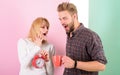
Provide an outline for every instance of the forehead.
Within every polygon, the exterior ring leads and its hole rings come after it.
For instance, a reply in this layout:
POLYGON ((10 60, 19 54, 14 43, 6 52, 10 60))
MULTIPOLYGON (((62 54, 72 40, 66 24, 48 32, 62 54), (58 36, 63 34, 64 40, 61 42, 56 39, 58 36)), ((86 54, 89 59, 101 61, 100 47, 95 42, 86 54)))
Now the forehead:
POLYGON ((48 27, 48 24, 46 22, 42 22, 40 25, 40 27, 46 27, 44 26, 48 27))
POLYGON ((66 17, 70 16, 70 13, 68 11, 60 11, 62 12, 58 12, 59 19, 60 18, 66 17))

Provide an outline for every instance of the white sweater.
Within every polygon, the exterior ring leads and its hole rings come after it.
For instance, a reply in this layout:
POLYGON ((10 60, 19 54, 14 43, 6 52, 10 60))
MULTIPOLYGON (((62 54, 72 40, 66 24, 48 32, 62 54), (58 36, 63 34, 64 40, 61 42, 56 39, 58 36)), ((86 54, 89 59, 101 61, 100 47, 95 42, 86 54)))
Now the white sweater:
POLYGON ((54 67, 52 61, 52 57, 55 53, 55 50, 53 45, 49 44, 48 43, 42 46, 41 45, 41 49, 39 46, 35 45, 36 44, 32 42, 27 39, 22 39, 22 38, 18 40, 18 47, 17 45, 18 49, 18 54, 20 65, 20 70, 19 75, 54 75, 54 67), (36 69, 38 68, 30 67, 31 61, 36 53, 40 50, 42 50, 40 49, 48 51, 49 53, 50 60, 47 62, 46 62, 44 67, 42 68, 36 69))

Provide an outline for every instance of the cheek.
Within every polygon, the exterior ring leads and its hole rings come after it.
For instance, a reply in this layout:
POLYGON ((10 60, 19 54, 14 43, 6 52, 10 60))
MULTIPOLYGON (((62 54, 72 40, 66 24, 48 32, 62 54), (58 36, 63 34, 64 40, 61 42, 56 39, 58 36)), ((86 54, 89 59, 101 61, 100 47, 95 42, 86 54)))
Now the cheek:
POLYGON ((41 32, 44 30, 41 28, 40 31, 41 32))
POLYGON ((68 19, 67 24, 71 24, 72 22, 73 21, 69 20, 68 19))
POLYGON ((45 29, 41 29, 41 33, 44 33, 48 30, 45 29))

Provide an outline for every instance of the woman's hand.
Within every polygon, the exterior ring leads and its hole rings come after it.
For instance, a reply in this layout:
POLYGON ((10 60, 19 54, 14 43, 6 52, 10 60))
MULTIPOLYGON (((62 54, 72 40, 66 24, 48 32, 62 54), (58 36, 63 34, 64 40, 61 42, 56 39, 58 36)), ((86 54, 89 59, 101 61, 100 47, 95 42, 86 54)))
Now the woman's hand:
POLYGON ((43 58, 45 61, 49 61, 49 53, 48 52, 44 50, 40 50, 39 56, 43 58))
POLYGON ((37 34, 35 39, 35 43, 39 46, 41 46, 43 43, 43 41, 47 41, 46 36, 41 33, 39 34, 37 34))

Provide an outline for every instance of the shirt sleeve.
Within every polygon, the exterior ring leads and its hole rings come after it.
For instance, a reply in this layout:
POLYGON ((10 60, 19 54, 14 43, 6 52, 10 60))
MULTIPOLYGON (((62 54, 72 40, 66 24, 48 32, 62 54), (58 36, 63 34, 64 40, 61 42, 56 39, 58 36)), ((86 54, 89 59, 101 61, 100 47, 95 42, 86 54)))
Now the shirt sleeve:
POLYGON ((50 57, 49 55, 50 59, 47 63, 46 61, 46 66, 47 74, 50 75, 54 75, 54 68, 52 60, 52 56, 56 55, 55 54, 55 49, 53 45, 51 45, 50 50, 50 54, 49 52, 50 57))
POLYGON ((18 47, 18 53, 19 61, 22 67, 27 67, 25 68, 29 67, 34 56, 39 50, 38 48, 33 48, 33 50, 28 50, 30 49, 28 45, 27 46, 27 42, 23 39, 19 39, 18 42, 17 49, 18 47))
POLYGON ((95 33, 96 34, 92 34, 92 36, 87 44, 88 49, 87 47, 88 51, 88 53, 92 59, 92 60, 97 61, 101 63, 106 64, 107 62, 104 52, 102 42, 99 36, 95 33))

